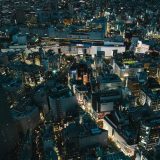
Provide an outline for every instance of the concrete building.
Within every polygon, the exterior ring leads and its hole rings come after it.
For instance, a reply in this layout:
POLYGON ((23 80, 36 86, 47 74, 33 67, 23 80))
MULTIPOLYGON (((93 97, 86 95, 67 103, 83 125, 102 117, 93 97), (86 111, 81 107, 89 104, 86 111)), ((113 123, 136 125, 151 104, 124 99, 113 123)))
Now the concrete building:
POLYGON ((142 122, 140 127, 139 146, 147 150, 151 150, 152 149, 159 144, 160 137, 159 133, 160 117, 154 117, 143 121, 142 122))
POLYGON ((114 73, 116 73, 120 78, 125 79, 125 78, 130 76, 132 77, 137 76, 135 75, 139 72, 143 72, 144 70, 143 63, 140 62, 136 60, 137 59, 133 56, 134 55, 129 53, 125 53, 123 54, 119 54, 114 58, 113 63, 113 69, 114 73))
POLYGON ((13 108, 12 109, 12 113, 13 117, 16 122, 20 132, 24 133, 24 134, 29 130, 33 130, 39 123, 40 118, 40 114, 38 108, 38 107, 31 105, 20 104, 22 105, 19 108, 18 106, 13 108))
POLYGON ((14 44, 22 45, 26 45, 27 43, 27 35, 20 34, 16 34, 12 36, 12 40, 14 44))
POLYGON ((108 145, 107 144, 107 140, 108 136, 107 135, 107 131, 105 131, 101 129, 97 128, 97 127, 92 125, 90 126, 84 123, 85 124, 80 124, 72 123, 63 130, 64 143, 67 144, 67 143, 70 144, 70 147, 74 146, 77 150, 80 150, 87 147, 99 144, 99 145, 104 146, 108 145))
POLYGON ((94 110, 95 111, 99 113, 104 112, 110 112, 114 110, 114 108, 115 102, 119 101, 119 103, 122 97, 121 91, 119 90, 109 90, 105 92, 97 92, 93 94, 92 94, 91 98, 92 106, 94 110))
POLYGON ((56 87, 58 88, 53 88, 49 97, 49 105, 50 109, 52 112, 54 117, 53 117, 55 121, 62 119, 65 119, 69 113, 70 115, 71 113, 71 111, 76 111, 77 109, 77 107, 76 107, 78 103, 76 98, 73 94, 69 89, 62 86, 56 87))
POLYGON ((142 41, 138 41, 137 47, 136 47, 135 51, 136 53, 140 53, 144 54, 148 52, 150 47, 149 45, 145 44, 144 45, 142 41))
POLYGON ((105 41, 104 46, 91 46, 90 50, 90 54, 91 54, 93 58, 96 54, 97 56, 97 51, 103 51, 105 52, 105 56, 106 58, 110 58, 113 57, 113 51, 115 50, 118 52, 116 53, 121 53, 125 52, 125 47, 123 43, 113 42, 106 42, 105 41))
POLYGON ((98 90, 102 91, 106 90, 119 89, 123 86, 123 84, 120 78, 115 74, 103 74, 101 75, 100 75, 96 77, 96 81, 98 85, 98 90))
POLYGON ((136 149, 136 144, 135 146, 136 140, 136 136, 135 132, 129 125, 129 123, 126 117, 119 112, 114 112, 114 114, 107 115, 103 120, 103 129, 107 130, 108 131, 108 135, 116 144, 124 154, 130 156, 134 156, 136 149))
POLYGON ((0 51, 0 65, 6 65, 10 62, 9 61, 8 57, 6 53, 1 53, 0 51))
POLYGON ((41 87, 43 88, 39 88, 35 93, 33 96, 34 103, 37 105, 40 111, 41 112, 42 112, 44 116, 47 115, 48 111, 49 113, 49 108, 48 99, 47 95, 45 91, 45 88, 41 87))
POLYGON ((153 78, 149 78, 146 84, 142 86, 142 88, 140 92, 140 102, 142 105, 147 104, 153 111, 157 111, 160 110, 160 86, 157 81, 153 78))

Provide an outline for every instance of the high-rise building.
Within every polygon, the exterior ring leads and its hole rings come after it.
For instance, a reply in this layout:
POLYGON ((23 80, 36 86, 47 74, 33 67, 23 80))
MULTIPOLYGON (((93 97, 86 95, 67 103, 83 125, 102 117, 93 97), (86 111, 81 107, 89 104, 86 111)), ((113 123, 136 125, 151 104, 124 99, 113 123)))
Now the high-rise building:
POLYGON ((148 78, 148 80, 146 84, 142 86, 142 88, 140 92, 140 102, 142 105, 146 104, 154 111, 159 111, 160 109, 160 86, 158 82, 153 78, 148 78))
POLYGON ((146 120, 141 123, 140 132, 139 141, 139 145, 143 148, 149 150, 153 149, 155 146, 159 144, 160 136, 159 131, 160 133, 160 117, 156 117, 151 119, 146 120))
POLYGON ((25 16, 25 11, 23 9, 19 8, 16 10, 15 18, 16 24, 24 24, 26 19, 25 16))
POLYGON ((55 13, 57 11, 58 7, 58 0, 48 0, 48 5, 49 9, 54 11, 55 13))

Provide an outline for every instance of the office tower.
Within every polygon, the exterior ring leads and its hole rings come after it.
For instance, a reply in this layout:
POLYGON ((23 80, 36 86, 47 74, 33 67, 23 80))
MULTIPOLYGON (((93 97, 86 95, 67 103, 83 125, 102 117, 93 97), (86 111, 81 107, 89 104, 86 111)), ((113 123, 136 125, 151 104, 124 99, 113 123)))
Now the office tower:
POLYGON ((151 150, 152 149, 159 144, 160 136, 160 117, 156 117, 151 119, 146 120, 141 123, 140 131, 139 142, 139 146, 140 146, 145 149, 147 150, 151 150))
POLYGON ((17 24, 24 24, 26 19, 25 16, 25 11, 23 9, 19 8, 15 11, 15 19, 17 24))
POLYGON ((56 12, 58 9, 58 0, 48 0, 48 4, 51 11, 52 10, 56 12))

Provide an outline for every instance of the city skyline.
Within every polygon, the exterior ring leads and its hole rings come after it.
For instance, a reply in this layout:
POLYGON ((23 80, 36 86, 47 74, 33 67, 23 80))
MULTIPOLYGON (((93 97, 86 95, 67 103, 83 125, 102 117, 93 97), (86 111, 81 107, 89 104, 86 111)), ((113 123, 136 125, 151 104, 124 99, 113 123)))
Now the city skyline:
POLYGON ((0 0, 0 160, 159 160, 160 156, 159 152, 160 148, 160 9, 160 1, 154 0, 129 0, 41 0, 0 0))

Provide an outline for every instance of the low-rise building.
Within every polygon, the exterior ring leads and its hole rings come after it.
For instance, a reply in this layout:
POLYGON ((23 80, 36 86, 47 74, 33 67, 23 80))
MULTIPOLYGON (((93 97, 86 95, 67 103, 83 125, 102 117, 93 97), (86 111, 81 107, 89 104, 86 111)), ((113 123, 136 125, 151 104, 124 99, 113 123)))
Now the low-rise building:
POLYGON ((107 140, 108 136, 107 135, 107 131, 100 129, 97 126, 93 125, 95 126, 86 123, 82 124, 80 124, 72 123, 63 130, 64 144, 70 144, 70 149, 71 151, 73 146, 74 147, 78 150, 80 150, 90 146, 96 145, 98 144, 102 146, 106 146, 107 144, 107 140))

